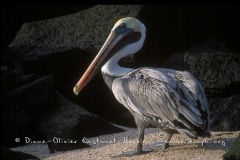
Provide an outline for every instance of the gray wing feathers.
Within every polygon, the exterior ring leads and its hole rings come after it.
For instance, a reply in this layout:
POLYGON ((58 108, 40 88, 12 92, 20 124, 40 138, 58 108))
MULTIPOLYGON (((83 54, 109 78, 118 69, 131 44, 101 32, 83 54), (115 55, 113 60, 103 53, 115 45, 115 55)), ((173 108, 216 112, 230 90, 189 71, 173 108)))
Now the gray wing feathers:
POLYGON ((150 116, 158 117, 165 121, 169 123, 170 127, 178 127, 175 122, 179 122, 189 129, 193 129, 194 125, 196 127, 206 128, 205 127, 206 122, 204 122, 201 116, 205 111, 208 116, 208 109, 207 102, 205 96, 204 91, 199 83, 192 75, 188 75, 187 72, 180 76, 176 74, 173 70, 144 68, 139 69, 135 70, 124 76, 120 78, 118 78, 113 82, 112 89, 115 96, 119 102, 129 109, 143 115, 150 116), (196 102, 199 101, 200 105, 196 102))

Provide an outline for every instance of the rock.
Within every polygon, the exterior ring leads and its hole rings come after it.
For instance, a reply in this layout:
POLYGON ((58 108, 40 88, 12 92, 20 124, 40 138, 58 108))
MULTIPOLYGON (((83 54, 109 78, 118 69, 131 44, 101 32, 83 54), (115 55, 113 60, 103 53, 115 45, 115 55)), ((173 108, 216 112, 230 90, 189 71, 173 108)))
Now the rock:
POLYGON ((113 125, 108 121, 97 116, 91 113, 66 99, 65 97, 55 91, 50 97, 49 100, 46 104, 46 108, 48 108, 45 112, 43 119, 40 123, 39 128, 40 132, 44 134, 46 141, 49 141, 48 145, 51 153, 58 151, 63 151, 82 148, 88 147, 89 146, 81 141, 85 137, 91 137, 106 134, 114 133, 123 131, 123 130, 113 125), (68 142, 72 140, 77 143, 68 142), (69 141, 65 144, 64 141, 69 141))
POLYGON ((52 82, 53 80, 51 76, 44 76, 32 82, 19 87, 4 94, 1 94, 1 115, 2 119, 1 124, 1 134, 2 132, 1 140, 4 145, 8 147, 16 145, 15 138, 22 137, 26 136, 28 128, 27 126, 33 121, 37 114, 39 109, 41 109, 41 105, 47 101, 49 93, 52 89, 52 82))
POLYGON ((35 160, 33 159, 38 160, 41 159, 37 157, 29 154, 17 151, 13 151, 3 146, 1 146, 1 159, 6 160, 17 160, 15 159, 21 160, 25 160, 30 159, 35 160))
POLYGON ((21 85, 20 79, 19 77, 23 75, 24 75, 24 70, 19 59, 17 58, 15 54, 9 47, 5 47, 1 53, 1 93, 3 93, 15 88, 21 85))
POLYGON ((240 93, 237 94, 226 98, 216 98, 209 101, 210 110, 211 120, 211 130, 216 131, 238 131, 240 127, 239 121, 240 113, 240 93))
POLYGON ((52 53, 61 52, 72 49, 79 48, 83 50, 99 50, 100 46, 103 44, 109 33, 111 28, 118 19, 128 16, 136 17, 142 7, 143 6, 137 5, 98 5, 89 9, 73 14, 56 18, 23 24, 20 30, 17 34, 13 42, 8 46, 11 48, 20 56, 25 60, 30 60, 34 59, 41 58, 46 55, 52 53))
POLYGON ((39 78, 39 76, 34 74, 25 75, 23 66, 22 65, 20 60, 16 55, 10 48, 5 46, 2 52, 1 53, 1 93, 5 93, 15 88, 30 82, 37 78, 39 78))
POLYGON ((202 84, 205 89, 207 95, 212 98, 221 96, 222 97, 227 97, 239 93, 240 87, 240 55, 233 53, 229 51, 224 47, 220 47, 217 49, 216 47, 220 45, 224 46, 224 43, 219 43, 215 41, 208 41, 208 43, 198 44, 188 51, 182 53, 174 54, 168 59, 163 63, 161 67, 174 69, 179 70, 186 70, 193 74, 202 84))
POLYGON ((227 152, 223 155, 223 159, 226 160, 239 160, 240 158, 240 136, 239 134, 234 143, 227 152))
POLYGON ((240 89, 240 55, 235 54, 230 52, 207 52, 193 53, 187 52, 184 57, 185 58, 185 62, 190 65, 189 71, 196 76, 197 79, 201 81, 202 84, 205 89, 206 93, 212 97, 225 96, 225 97, 230 96, 234 94, 239 93, 240 89))

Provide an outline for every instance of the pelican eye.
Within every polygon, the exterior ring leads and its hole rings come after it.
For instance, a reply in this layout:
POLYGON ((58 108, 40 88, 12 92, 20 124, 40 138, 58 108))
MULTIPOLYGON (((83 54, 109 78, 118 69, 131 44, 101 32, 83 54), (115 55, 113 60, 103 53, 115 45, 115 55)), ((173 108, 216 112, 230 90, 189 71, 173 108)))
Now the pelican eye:
POLYGON ((120 28, 126 28, 127 27, 126 23, 122 23, 117 27, 120 28))
POLYGON ((120 23, 122 24, 118 25, 119 26, 114 29, 115 33, 121 34, 128 31, 133 30, 129 28, 128 28, 126 23, 120 23))

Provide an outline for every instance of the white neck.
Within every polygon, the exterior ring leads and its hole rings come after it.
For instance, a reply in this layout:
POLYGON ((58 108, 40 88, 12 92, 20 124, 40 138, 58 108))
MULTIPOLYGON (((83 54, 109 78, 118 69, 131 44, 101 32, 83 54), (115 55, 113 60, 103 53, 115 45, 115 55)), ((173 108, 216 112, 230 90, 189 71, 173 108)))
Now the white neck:
POLYGON ((117 55, 114 56, 101 68, 102 72, 108 74, 108 75, 113 76, 119 77, 124 75, 132 70, 131 68, 125 68, 118 65, 119 60, 124 57, 122 56, 115 56, 117 55))
POLYGON ((141 49, 144 42, 146 36, 145 29, 145 28, 141 30, 141 37, 139 41, 132 43, 126 46, 117 52, 101 69, 103 74, 104 73, 105 73, 111 76, 113 76, 120 77, 133 70, 134 69, 129 68, 125 68, 118 65, 119 60, 122 59, 122 58, 135 53, 141 49))

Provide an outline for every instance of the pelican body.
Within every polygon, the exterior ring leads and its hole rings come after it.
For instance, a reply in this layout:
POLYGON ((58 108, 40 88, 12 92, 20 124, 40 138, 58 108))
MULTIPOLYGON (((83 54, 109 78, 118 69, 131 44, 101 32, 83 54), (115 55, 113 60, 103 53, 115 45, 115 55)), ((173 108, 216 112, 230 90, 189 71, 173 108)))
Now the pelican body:
MULTIPOLYGON (((128 153, 135 154, 139 154, 144 153, 142 143, 144 139, 144 129, 151 125, 158 127, 168 134, 166 142, 170 140, 173 134, 179 133, 191 138, 204 137, 208 137, 212 134, 209 132, 210 124, 210 118, 208 104, 204 90, 200 83, 191 73, 184 71, 178 71, 170 69, 145 67, 134 69, 121 67, 118 63, 121 58, 129 55, 134 54, 142 48, 146 35, 145 25, 135 18, 131 17, 127 17, 119 20, 113 27, 109 36, 97 55, 81 78, 77 83, 73 90, 77 96, 83 88, 94 76, 101 68, 102 73, 104 80, 118 101, 128 109, 134 117, 138 130, 138 142, 136 150, 128 153)), ((168 143, 163 143, 163 149, 168 148, 168 143)))

